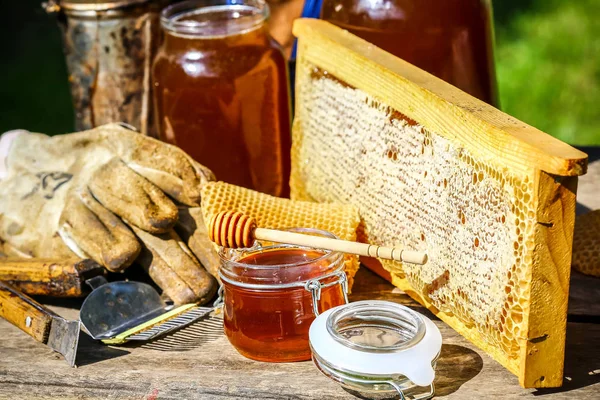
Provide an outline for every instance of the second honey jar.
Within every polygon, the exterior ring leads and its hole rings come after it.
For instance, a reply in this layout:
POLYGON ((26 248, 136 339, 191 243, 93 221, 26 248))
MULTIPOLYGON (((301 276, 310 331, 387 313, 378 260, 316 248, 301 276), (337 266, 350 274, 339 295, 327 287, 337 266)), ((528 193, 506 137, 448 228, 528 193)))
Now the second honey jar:
POLYGON ((217 179, 277 196, 289 195, 290 119, 290 105, 286 63, 280 47, 268 34, 266 23, 269 13, 268 5, 261 0, 195 0, 178 3, 163 10, 160 21, 165 37, 154 63, 153 72, 156 113, 161 139, 178 146, 215 173, 217 179))

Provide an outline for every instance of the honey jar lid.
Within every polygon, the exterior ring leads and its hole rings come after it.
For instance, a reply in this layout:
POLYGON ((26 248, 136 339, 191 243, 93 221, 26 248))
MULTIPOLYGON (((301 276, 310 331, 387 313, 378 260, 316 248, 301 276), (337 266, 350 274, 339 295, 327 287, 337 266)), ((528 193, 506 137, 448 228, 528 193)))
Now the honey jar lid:
POLYGON ((417 386, 431 386, 435 376, 435 363, 441 350, 442 338, 439 329, 426 317, 404 306, 392 302, 373 300, 355 302, 333 308, 319 315, 312 324, 309 331, 309 340, 315 362, 319 368, 339 382, 361 376, 371 379, 377 377, 395 387, 395 382, 401 377, 417 386))
POLYGON ((66 11, 104 11, 117 9, 149 2, 151 0, 77 0, 56 0, 47 2, 46 8, 51 7, 55 7, 55 11, 62 9, 66 11))

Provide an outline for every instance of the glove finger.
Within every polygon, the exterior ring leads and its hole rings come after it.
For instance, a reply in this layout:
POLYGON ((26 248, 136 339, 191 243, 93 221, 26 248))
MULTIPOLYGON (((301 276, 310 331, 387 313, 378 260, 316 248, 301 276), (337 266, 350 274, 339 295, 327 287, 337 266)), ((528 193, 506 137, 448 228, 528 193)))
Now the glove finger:
POLYGON ((89 188, 96 199, 105 207, 131 224, 148 232, 155 233, 165 233, 176 223, 178 216, 178 210, 174 203, 157 187, 150 182, 127 167, 122 161, 114 158, 94 173, 89 183, 89 188))
POLYGON ((120 219, 101 205, 87 190, 79 190, 68 197, 59 221, 59 233, 69 248, 79 256, 83 258, 90 258, 101 264, 110 271, 117 272, 124 270, 136 259, 141 249, 140 245, 136 237, 120 219))
POLYGON ((164 234, 153 235, 134 227, 132 227, 152 257, 144 257, 140 260, 149 272, 153 271, 155 281, 165 292, 171 298, 179 304, 184 298, 186 302, 195 302, 204 303, 211 299, 216 290, 216 280, 205 271, 174 231, 170 231, 164 234), (172 271, 166 273, 164 264, 172 271), (191 290, 192 296, 187 290, 191 290), (164 275, 157 276, 163 272, 164 275))
POLYGON ((207 228, 204 221, 200 207, 194 207, 190 208, 182 207, 179 210, 179 219, 175 227, 175 230, 204 267, 212 276, 218 279, 218 271, 220 264, 220 259, 217 253, 215 245, 209 238, 207 228))
POLYGON ((177 201, 190 206, 197 206, 200 202, 200 189, 204 183, 214 180, 214 176, 210 170, 195 161, 179 148, 149 137, 135 133, 119 127, 110 127, 123 130, 119 135, 119 140, 108 141, 111 148, 128 166, 139 174, 143 176, 177 201))
POLYGON ((152 279, 175 304, 179 305, 194 302, 196 297, 194 293, 184 281, 170 268, 168 264, 155 253, 145 248, 142 252, 138 261, 142 264, 152 279))

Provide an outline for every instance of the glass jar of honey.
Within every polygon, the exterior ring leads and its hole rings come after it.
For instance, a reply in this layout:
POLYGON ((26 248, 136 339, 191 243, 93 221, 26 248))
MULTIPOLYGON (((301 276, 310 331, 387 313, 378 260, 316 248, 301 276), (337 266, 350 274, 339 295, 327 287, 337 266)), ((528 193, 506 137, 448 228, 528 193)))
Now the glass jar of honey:
POLYGON ((180 147, 196 160, 211 169, 219 180, 278 196, 289 196, 290 146, 290 103, 286 61, 278 44, 269 36, 265 22, 269 14, 269 8, 263 0, 193 0, 177 3, 164 9, 161 15, 161 25, 164 35, 162 44, 154 61, 153 70, 155 109, 161 139, 180 147))
POLYGON ((491 0, 323 0, 321 18, 341 27, 394 55, 425 70, 470 94, 493 105, 497 105, 497 95, 493 53, 493 24, 491 16, 491 0))
MULTIPOLYGON (((223 284, 224 331, 230 342, 242 355, 255 360, 271 362, 285 362, 309 360, 311 356, 308 333, 311 324, 318 314, 334 307, 347 303, 347 288, 343 257, 341 253, 282 244, 264 246, 260 243, 249 249, 223 249, 220 254, 222 260, 219 274, 223 284)), ((292 231, 335 238, 332 234, 320 230, 297 228, 292 231)))

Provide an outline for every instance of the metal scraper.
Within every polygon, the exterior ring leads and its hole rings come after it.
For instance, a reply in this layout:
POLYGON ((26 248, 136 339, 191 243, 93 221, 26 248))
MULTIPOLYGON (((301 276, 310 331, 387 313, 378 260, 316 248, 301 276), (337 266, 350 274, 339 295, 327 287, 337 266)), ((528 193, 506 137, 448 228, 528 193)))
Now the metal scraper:
POLYGON ((193 303, 175 307, 166 303, 152 286, 141 282, 127 281, 120 281, 108 283, 102 275, 89 279, 86 283, 94 288, 82 304, 80 311, 80 320, 85 330, 92 338, 100 340, 106 344, 122 344, 130 340, 147 341, 195 322, 209 315, 215 309, 211 307, 203 307, 193 303))
POLYGON ((79 321, 66 320, 17 290, 7 283, 0 281, 0 315, 5 319, 41 343, 45 344, 63 356, 70 366, 75 366, 75 362, 80 330, 80 325, 79 321))

